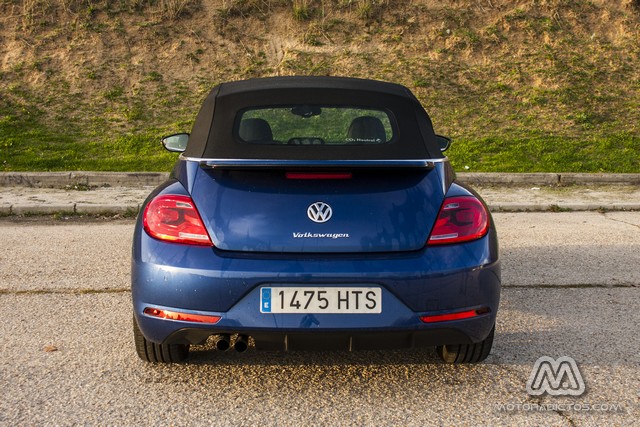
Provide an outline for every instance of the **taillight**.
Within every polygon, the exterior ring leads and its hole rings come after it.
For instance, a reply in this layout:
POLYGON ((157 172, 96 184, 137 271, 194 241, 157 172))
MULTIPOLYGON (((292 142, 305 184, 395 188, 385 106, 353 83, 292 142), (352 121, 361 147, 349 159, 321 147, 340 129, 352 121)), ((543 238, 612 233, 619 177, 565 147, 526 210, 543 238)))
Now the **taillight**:
POLYGON ((446 198, 440 210, 439 215, 428 242, 429 245, 435 245, 464 242, 477 239, 485 235, 489 227, 489 216, 486 209, 480 200, 472 196, 459 196, 455 197, 446 198))
POLYGON ((147 206, 143 215, 143 223, 145 231, 151 236, 160 240, 178 243, 195 245, 212 246, 212 243, 193 201, 190 197, 182 195, 170 195, 160 195, 154 198, 147 206))

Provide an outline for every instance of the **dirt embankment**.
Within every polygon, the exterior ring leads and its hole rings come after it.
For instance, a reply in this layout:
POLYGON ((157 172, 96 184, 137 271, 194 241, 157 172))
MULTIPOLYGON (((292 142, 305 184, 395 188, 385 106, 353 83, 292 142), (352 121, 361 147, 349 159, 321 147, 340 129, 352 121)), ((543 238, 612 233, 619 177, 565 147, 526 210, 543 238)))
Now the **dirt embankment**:
POLYGON ((498 133, 533 119, 541 132, 587 133, 603 126, 614 126, 617 131, 638 132, 640 96, 640 3, 636 0, 459 0, 451 3, 431 0, 217 0, 120 0, 0 0, 0 110, 6 115, 37 115, 49 127, 63 129, 73 125, 90 130, 94 135, 110 130, 131 131, 144 126, 172 126, 181 129, 192 117, 207 90, 220 81, 259 76, 304 74, 345 75, 397 81, 411 87, 430 109, 444 132, 455 136, 460 128, 481 134, 498 133))

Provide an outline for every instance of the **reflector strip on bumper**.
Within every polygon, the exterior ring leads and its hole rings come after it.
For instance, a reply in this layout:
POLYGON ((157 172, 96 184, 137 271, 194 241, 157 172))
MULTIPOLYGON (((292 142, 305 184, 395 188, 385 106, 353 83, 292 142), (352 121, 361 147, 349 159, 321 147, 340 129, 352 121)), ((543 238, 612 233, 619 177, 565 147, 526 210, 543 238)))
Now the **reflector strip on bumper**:
POLYGON ((470 310, 459 312, 425 316, 421 316, 420 320, 425 323, 430 323, 446 321, 459 320, 466 319, 489 313, 490 309, 486 307, 478 309, 470 310))
POLYGON ((190 322, 205 323, 209 323, 214 324, 218 322, 221 318, 220 316, 204 315, 195 314, 189 313, 184 313, 166 310, 157 309, 157 308, 146 307, 143 312, 148 316, 171 320, 184 321, 190 322))

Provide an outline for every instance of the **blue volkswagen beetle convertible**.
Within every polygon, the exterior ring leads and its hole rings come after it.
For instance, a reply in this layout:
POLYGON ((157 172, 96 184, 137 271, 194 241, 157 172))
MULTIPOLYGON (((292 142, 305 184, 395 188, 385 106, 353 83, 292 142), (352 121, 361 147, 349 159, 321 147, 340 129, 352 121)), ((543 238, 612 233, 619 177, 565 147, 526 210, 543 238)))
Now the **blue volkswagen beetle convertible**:
POLYGON ((213 88, 200 109, 190 134, 176 134, 163 139, 164 148, 181 153, 169 180, 155 189, 144 203, 135 228, 132 257, 132 290, 135 344, 138 356, 148 362, 178 362, 187 359, 190 345, 204 344, 211 336, 219 350, 338 350, 435 348, 438 355, 447 363, 471 363, 485 360, 492 346, 501 285, 496 231, 486 205, 475 192, 458 182, 444 152, 450 141, 434 133, 431 120, 414 95, 402 85, 362 79, 327 77, 277 77, 224 83, 213 88))

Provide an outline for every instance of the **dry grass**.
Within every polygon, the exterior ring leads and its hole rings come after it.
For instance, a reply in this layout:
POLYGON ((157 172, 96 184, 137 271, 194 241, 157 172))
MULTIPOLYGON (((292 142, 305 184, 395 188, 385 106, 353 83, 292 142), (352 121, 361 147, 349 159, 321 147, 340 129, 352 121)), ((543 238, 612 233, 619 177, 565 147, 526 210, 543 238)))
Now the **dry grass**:
MULTIPOLYGON (((58 141, 67 137, 92 144, 114 144, 114 149, 134 151, 142 136, 188 129, 202 99, 211 87, 221 81, 260 76, 301 74, 346 75, 394 81, 410 86, 431 114, 438 131, 456 138, 472 157, 486 143, 497 153, 514 147, 509 141, 535 139, 528 147, 544 150, 544 141, 578 141, 623 150, 622 141, 637 141, 640 136, 640 9, 638 0, 508 0, 461 0, 453 3, 433 0, 121 0, 0 0, 0 127, 19 134, 15 139, 58 141)), ((46 164, 66 163, 77 154, 66 151, 46 164)), ((498 165, 494 156, 475 160, 477 165, 498 165)), ((0 140, 0 149, 15 143, 11 140, 0 140)), ((530 153, 538 161, 546 161, 543 153, 530 153)), ((41 150, 44 154, 62 143, 41 150)))
POLYGON ((160 0, 157 6, 162 16, 163 16, 169 19, 178 19, 186 13, 192 13, 198 10, 200 4, 200 0, 160 0))
POLYGON ((100 10, 123 11, 149 11, 162 19, 174 20, 197 11, 200 6, 200 0, 121 0, 114 2, 107 0, 24 0, 20 1, 2 0, 0 6, 11 11, 11 15, 20 17, 23 30, 32 31, 46 26, 55 24, 56 20, 62 17, 67 19, 80 15, 91 15, 100 10))

